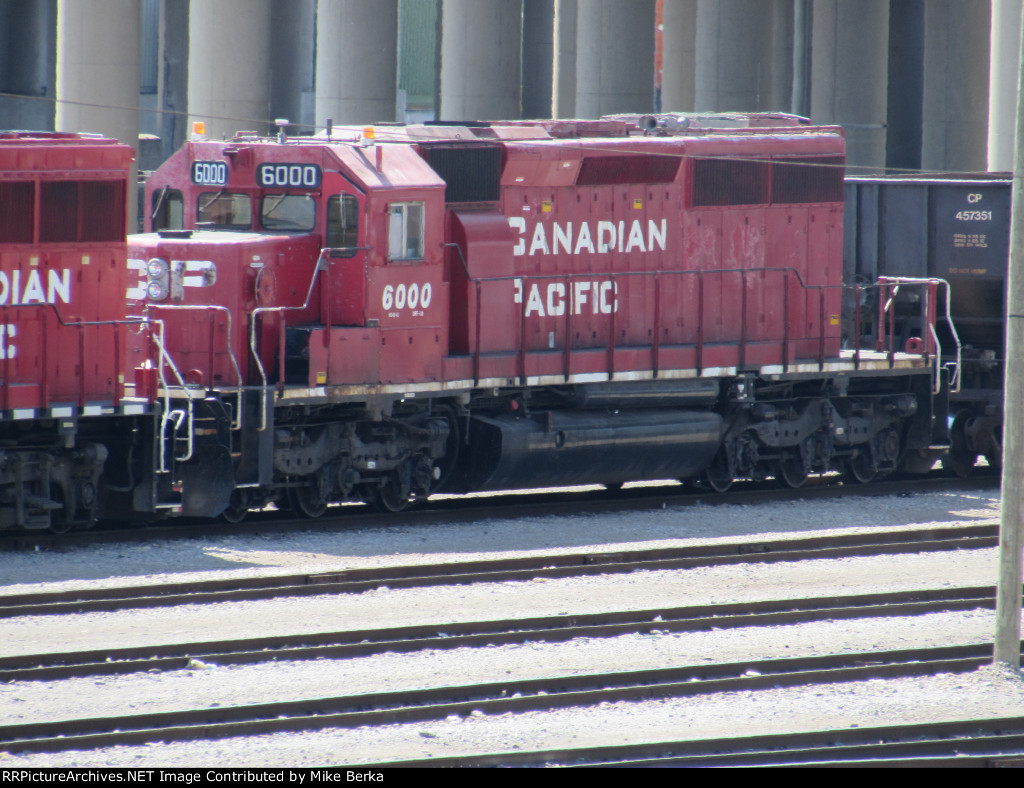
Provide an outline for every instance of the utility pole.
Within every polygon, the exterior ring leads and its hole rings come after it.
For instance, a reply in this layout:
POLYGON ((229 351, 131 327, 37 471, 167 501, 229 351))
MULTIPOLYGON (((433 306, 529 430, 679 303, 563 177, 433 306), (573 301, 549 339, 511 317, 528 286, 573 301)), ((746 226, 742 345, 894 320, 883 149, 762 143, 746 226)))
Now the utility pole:
POLYGON ((994 662, 1004 664, 1016 670, 1020 665, 1020 624, 1022 593, 1022 548, 1024 544, 1024 400, 1024 91, 1024 33, 1022 33, 1020 71, 1018 79, 1009 269, 1007 279, 1007 315, 1005 345, 1006 366, 1004 388, 1003 456, 1001 491, 1000 546, 994 662))

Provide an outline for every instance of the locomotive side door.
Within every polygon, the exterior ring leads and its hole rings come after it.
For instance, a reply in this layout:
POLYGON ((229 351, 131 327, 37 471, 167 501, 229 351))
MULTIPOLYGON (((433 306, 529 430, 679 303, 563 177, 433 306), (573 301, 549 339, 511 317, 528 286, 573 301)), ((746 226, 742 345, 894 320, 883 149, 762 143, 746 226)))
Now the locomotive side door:
POLYGON ((364 326, 366 322, 365 295, 365 247, 364 232, 365 198, 347 181, 338 176, 325 176, 324 191, 325 218, 324 225, 325 268, 321 286, 323 323, 329 326, 364 326))

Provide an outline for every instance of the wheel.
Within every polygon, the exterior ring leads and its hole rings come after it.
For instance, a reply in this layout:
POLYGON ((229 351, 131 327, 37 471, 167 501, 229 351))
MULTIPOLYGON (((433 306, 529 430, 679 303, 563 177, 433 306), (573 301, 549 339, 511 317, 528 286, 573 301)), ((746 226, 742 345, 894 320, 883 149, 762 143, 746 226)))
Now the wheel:
POLYGON ((289 499, 292 509, 306 517, 312 519, 320 518, 327 510, 327 503, 313 482, 297 487, 289 488, 289 499))
POLYGON ((407 493, 403 493, 401 483, 397 475, 393 473, 383 485, 373 487, 369 489, 368 502, 378 511, 384 513, 398 513, 410 507, 411 501, 407 493))
POLYGON ((879 434, 874 444, 877 463, 883 469, 889 471, 897 467, 901 451, 901 442, 899 433, 891 427, 879 434))
POLYGON ((730 488, 733 482, 733 477, 725 447, 722 447, 709 467, 700 473, 700 482, 717 493, 724 493, 730 488))
POLYGON ((221 517, 224 521, 230 524, 237 524, 243 521, 247 515, 250 507, 250 496, 242 491, 236 490, 232 493, 228 507, 222 512, 221 517))
POLYGON ((787 488, 796 489, 800 487, 807 481, 808 475, 804 467, 802 458, 798 454, 794 455, 791 454, 782 458, 778 464, 778 471, 776 475, 777 481, 783 486, 787 488))
POLYGON ((856 450, 855 454, 843 460, 841 469, 844 481, 852 483, 866 484, 872 481, 878 473, 872 462, 867 449, 863 447, 856 450))

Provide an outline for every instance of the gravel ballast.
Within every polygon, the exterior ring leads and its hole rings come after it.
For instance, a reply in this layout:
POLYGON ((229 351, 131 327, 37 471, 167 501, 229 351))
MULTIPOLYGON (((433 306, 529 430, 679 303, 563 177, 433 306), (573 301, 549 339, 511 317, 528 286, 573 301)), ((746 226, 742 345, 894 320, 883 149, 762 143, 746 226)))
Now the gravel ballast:
MULTIPOLYGON (((761 506, 691 505, 646 512, 423 525, 362 529, 350 522, 336 532, 265 535, 213 532, 207 540, 102 545, 53 553, 6 553, 0 594, 301 572, 588 550, 601 551, 801 537, 811 535, 920 526, 953 527, 998 521, 998 492, 936 493, 884 498, 856 497, 761 506)), ((364 593, 0 620, 3 655, 417 624, 602 611, 995 584, 996 549, 726 566, 448 588, 378 589, 364 593)), ((714 694, 677 700, 605 704, 585 709, 467 717, 417 724, 240 738, 217 742, 156 744, 79 753, 0 755, 0 767, 64 765, 187 765, 309 766, 508 750, 683 739, 1024 714, 1024 687, 1016 676, 991 667, 967 674, 714 694)), ((973 610, 900 618, 823 621, 786 626, 624 636, 570 642, 380 655, 355 659, 231 666, 199 665, 178 672, 0 684, 0 717, 11 723, 333 696, 404 688, 769 658, 987 642, 995 629, 992 611, 973 610)))

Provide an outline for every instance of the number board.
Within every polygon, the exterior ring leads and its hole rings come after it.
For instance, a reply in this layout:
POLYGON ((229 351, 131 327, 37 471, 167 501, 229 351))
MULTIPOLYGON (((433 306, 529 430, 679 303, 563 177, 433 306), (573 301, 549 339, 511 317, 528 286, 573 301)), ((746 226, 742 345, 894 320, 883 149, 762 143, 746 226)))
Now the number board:
POLYGON ((283 188, 314 189, 320 186, 322 178, 322 172, 320 166, 313 164, 273 163, 265 163, 258 166, 256 174, 256 180, 258 185, 264 188, 283 188))
POLYGON ((226 162, 218 161, 196 161, 192 163, 191 176, 193 184, 209 186, 220 186, 227 185, 229 174, 228 166, 226 162))

